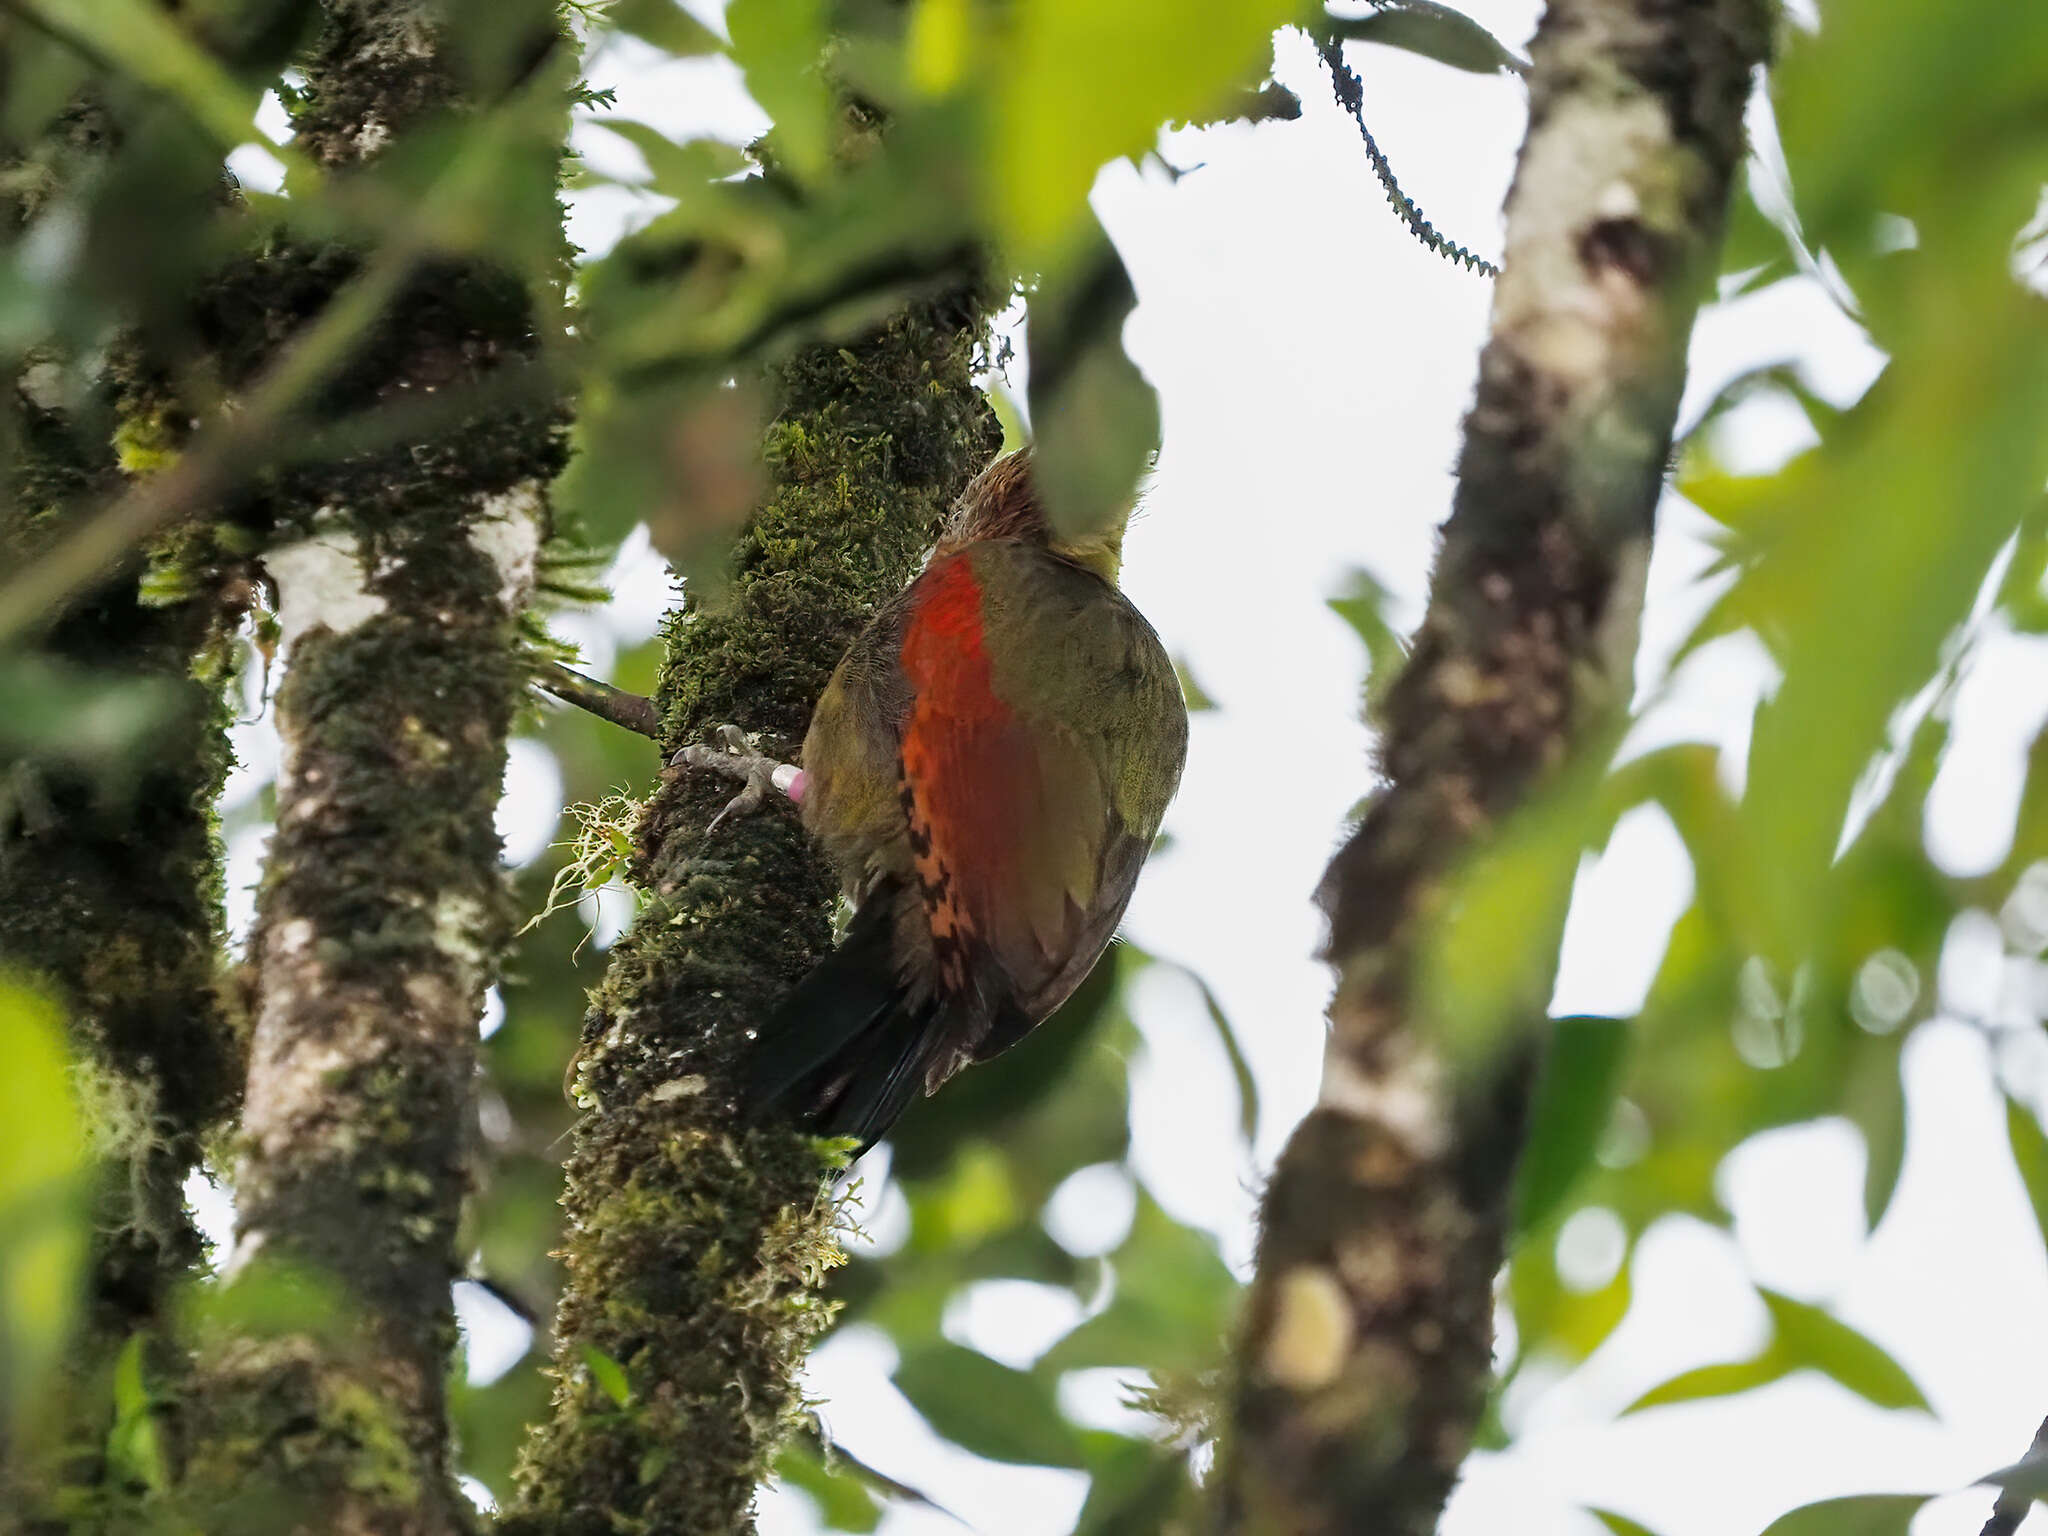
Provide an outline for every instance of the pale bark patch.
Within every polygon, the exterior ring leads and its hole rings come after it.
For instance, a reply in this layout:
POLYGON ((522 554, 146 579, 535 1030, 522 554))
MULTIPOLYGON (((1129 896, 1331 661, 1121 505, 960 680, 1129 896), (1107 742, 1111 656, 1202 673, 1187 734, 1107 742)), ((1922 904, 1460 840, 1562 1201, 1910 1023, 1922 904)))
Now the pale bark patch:
POLYGON ((1343 1286, 1329 1270, 1318 1266, 1300 1266, 1284 1274, 1275 1290, 1276 1315, 1261 1356, 1262 1371, 1272 1382, 1296 1391, 1315 1391, 1333 1384, 1341 1375, 1352 1346, 1355 1329, 1351 1305, 1343 1286))
POLYGON ((542 520, 545 513, 540 485, 530 479, 482 500, 478 519, 469 527, 471 544, 492 563, 500 578, 499 599, 509 614, 524 607, 534 588, 539 553, 543 540, 542 520))
POLYGON ((1334 1035, 1326 1049, 1319 1104, 1353 1119, 1371 1123, 1393 1137, 1417 1160, 1434 1158, 1448 1146, 1449 1134, 1444 1120, 1439 1071, 1433 1061, 1414 1052, 1380 1075, 1369 1075, 1341 1048, 1334 1035))
POLYGON ((369 590, 359 542, 353 534, 333 529, 275 549, 265 557, 265 565, 279 592, 278 618, 284 647, 288 650, 303 634, 322 627, 339 637, 387 611, 386 599, 369 590))

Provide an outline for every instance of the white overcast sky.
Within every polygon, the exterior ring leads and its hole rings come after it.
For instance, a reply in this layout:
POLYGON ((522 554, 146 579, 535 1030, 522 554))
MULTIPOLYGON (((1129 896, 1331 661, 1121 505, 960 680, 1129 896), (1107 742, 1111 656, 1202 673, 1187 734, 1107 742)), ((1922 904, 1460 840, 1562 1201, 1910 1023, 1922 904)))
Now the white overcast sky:
MULTIPOLYGON (((1315 1094, 1327 986, 1309 897, 1345 813, 1367 786, 1360 646, 1324 603, 1360 567, 1393 591, 1404 626, 1418 616, 1490 302, 1488 284, 1421 249, 1392 215, 1306 41, 1282 35, 1275 67, 1305 104, 1300 122, 1174 134, 1163 147, 1185 176, 1119 163, 1101 174, 1094 202, 1131 268, 1140 301, 1125 339, 1163 401, 1164 445, 1146 513, 1129 538, 1125 587, 1221 708, 1195 718, 1186 780, 1126 924, 1135 941, 1200 969, 1239 1028, 1264 1097, 1259 1146, 1233 1145, 1230 1077, 1191 989, 1170 973, 1148 975, 1135 1003, 1147 1046, 1135 1070, 1134 1166, 1169 1211, 1214 1230, 1240 1269, 1249 1256, 1255 1183, 1315 1094)), ((1905 1173, 1891 1215, 1868 1243, 1861 1234, 1861 1143, 1839 1123, 1792 1129, 1751 1142, 1723 1170, 1736 1238, 1676 1218, 1652 1230, 1635 1259, 1636 1310, 1586 1367, 1561 1381, 1539 1373, 1507 1404, 1516 1448, 1473 1458, 1444 1525, 1448 1536, 1597 1536, 1580 1503, 1620 1509, 1664 1536, 1753 1536, 1787 1506, 1850 1491, 1951 1489, 2020 1455, 2048 1406, 2048 1263, 2008 1161, 1987 1050, 1975 1030, 1949 1023, 1923 1031, 1907 1055, 1912 1121, 1905 1173), (1823 1381, 1799 1379, 1728 1404, 1667 1408, 1615 1423, 1618 1407, 1678 1369, 1748 1352, 1765 1328, 1741 1276, 1838 1307, 1911 1369, 1940 1415, 1882 1414, 1823 1381)), ((1356 51, 1374 131, 1412 196, 1451 237, 1491 255, 1525 109, 1520 88, 1375 48, 1356 51)), ((886 1381, 893 1353, 880 1335, 853 1328, 819 1351, 811 1383, 838 1438, 870 1462, 929 1491, 986 1536, 1061 1536, 1085 1490, 1078 1474, 990 1466, 940 1445, 886 1381)), ((2010 840, 2024 744, 2048 712, 2048 655, 2041 642, 2001 637, 1982 645, 1957 703, 1958 739, 1929 808, 1930 849, 1957 874, 1992 867, 2010 840)), ((1691 885, 1685 854, 1661 812, 1641 811, 1581 881, 1567 936, 1558 1010, 1626 1014, 1638 1006, 1691 885)), ((1659 703, 1644 738, 1720 741, 1738 783, 1749 712, 1772 670, 1755 644, 1720 641, 1667 681, 1663 664, 1706 601, 1701 515, 1665 498, 1638 682, 1659 703)), ((1796 359, 1820 392, 1844 404, 1866 387, 1881 360, 1816 283, 1798 279, 1707 311, 1695 339, 1690 409, 1748 367, 1796 359)), ((594 81, 618 87, 618 112, 672 133, 746 140, 765 123, 727 66, 669 62, 626 43, 593 60, 594 81)), ((952 1336, 1022 1365, 1079 1315, 1066 1294, 1021 1284, 981 1287, 946 1320, 952 1336)), ((593 662, 649 632, 668 588, 645 546, 623 564, 614 612, 572 624, 593 662)), ((536 857, 552 833, 560 780, 543 749, 517 751, 502 820, 515 861, 536 857)), ((1061 1191, 1055 1230, 1078 1249, 1112 1246, 1130 1209, 1128 1183, 1098 1169, 1061 1191)), ((1990 1012, 2007 980, 1982 926, 1962 925, 1942 963, 1941 997, 1959 1011, 1990 1012)), ((1808 439, 1797 414, 1763 405, 1738 410, 1721 442, 1741 468, 1769 467, 1808 439)), ((572 198, 572 236, 599 252, 653 206, 629 190, 602 187, 572 198)), ((524 1342, 505 1318, 467 1298, 473 1366, 502 1371, 524 1342)), ((1980 1489, 1929 1506, 1914 1536, 1975 1534, 1990 1502, 1980 1489)), ((1532 31, 1537 0, 1471 0, 1466 9, 1517 45, 1532 31)), ((586 126, 577 141, 596 170, 632 177, 639 157, 616 137, 586 126)), ((804 1496, 770 1492, 762 1514, 768 1536, 816 1530, 804 1496)), ((1120 1421, 1116 1380, 1070 1380, 1068 1400, 1106 1424, 1120 1421)), ((942 1515, 896 1511, 887 1536, 958 1533, 942 1515)), ((256 726, 231 798, 253 796, 268 754, 256 726)), ((232 846, 232 884, 253 883, 262 836, 252 831, 232 846)), ((869 1222, 886 1242, 902 1220, 884 1188, 869 1222)), ((1575 1235, 1596 1270, 1605 1235, 1594 1221, 1575 1235)), ((237 165, 261 182, 260 151, 237 165)))

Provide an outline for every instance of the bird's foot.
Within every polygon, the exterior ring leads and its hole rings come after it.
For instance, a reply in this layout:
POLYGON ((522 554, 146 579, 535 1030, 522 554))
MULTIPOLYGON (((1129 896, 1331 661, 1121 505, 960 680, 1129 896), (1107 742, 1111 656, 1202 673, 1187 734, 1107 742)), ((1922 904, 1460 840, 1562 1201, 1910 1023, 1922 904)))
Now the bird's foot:
POLYGON ((729 817, 751 815, 758 811, 770 789, 786 794, 792 802, 801 802, 805 781, 803 769, 756 753, 744 732, 729 723, 715 728, 718 745, 692 744, 684 747, 671 762, 711 770, 742 781, 743 786, 706 828, 708 835, 729 817))

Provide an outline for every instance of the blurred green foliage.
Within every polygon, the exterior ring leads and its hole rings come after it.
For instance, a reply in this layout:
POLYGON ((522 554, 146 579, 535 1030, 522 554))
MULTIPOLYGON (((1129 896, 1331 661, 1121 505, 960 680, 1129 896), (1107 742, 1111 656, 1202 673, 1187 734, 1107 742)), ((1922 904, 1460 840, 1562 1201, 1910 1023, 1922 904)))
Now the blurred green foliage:
MULTIPOLYGON (((1790 30, 1772 82, 1793 196, 1783 209, 1751 179, 1731 217, 1723 295, 1818 275, 1889 360, 1875 388, 1839 409, 1789 366, 1746 376, 1715 401, 1680 456, 1677 489, 1717 523, 1724 588, 1680 659, 1735 631, 1757 636, 1783 677, 1759 713, 1741 792, 1709 747, 1681 743, 1565 780, 1464 876, 1428 973, 1452 1049, 1552 963, 1572 872, 1634 805, 1661 807, 1689 851, 1695 888, 1639 1018, 1557 1020, 1532 1119, 1506 1296, 1518 1345, 1505 1373, 1582 1361, 1614 1333, 1634 1298, 1627 1253, 1653 1223, 1676 1215, 1728 1227, 1715 1177, 1728 1153, 1761 1130, 1841 1116, 1864 1137, 1868 1222, 1883 1220, 1905 1149, 1900 1051, 1936 1007, 1936 963, 1963 913, 2001 914, 2012 961, 2048 950, 2048 737, 2036 744, 2012 848, 1990 874, 1952 877, 1928 857, 1923 808, 1947 746, 1954 680, 1989 627, 2048 634, 2048 319, 2040 249, 2020 242, 2048 173, 2048 9, 2002 0, 1823 1, 1819 33, 1790 30), (1722 425, 1761 398, 1802 412, 1814 442, 1769 472, 1735 471, 1716 455, 1722 425), (1621 1264, 1593 1282, 1559 1269, 1559 1233, 1582 1212, 1607 1212, 1626 1237, 1621 1264)), ((148 335, 177 407, 205 427, 252 377, 231 318, 235 276, 330 240, 419 262, 484 251, 559 298, 531 387, 574 392, 581 454, 561 493, 600 547, 645 524, 677 564, 696 563, 749 504, 744 462, 766 404, 734 380, 787 345, 848 331, 910 296, 971 275, 1028 294, 1032 416, 1061 517, 1084 523, 1131 490, 1157 440, 1158 407, 1120 338, 1136 295, 1085 199, 1104 162, 1148 151, 1161 124, 1229 115, 1262 80, 1272 27, 1313 13, 1276 0, 1187 7, 1094 0, 732 0, 722 36, 667 0, 577 8, 590 47, 624 34, 673 57, 728 58, 775 124, 760 146, 674 141, 585 97, 589 120, 640 151, 660 213, 617 246, 563 272, 552 237, 562 79, 532 75, 509 11, 475 0, 446 10, 478 107, 431 123, 346 185, 254 126, 314 18, 291 0, 23 0, 0 11, 0 192, 22 211, 0 233, 1 448, 12 459, 35 432, 105 440, 115 420, 97 365, 118 336, 148 335), (283 193, 225 187, 225 155, 261 143, 284 165, 283 193)), ((911 1111, 892 1138, 887 1187, 904 1208, 888 1245, 860 1246, 835 1285, 844 1320, 882 1330, 899 1355, 893 1383, 941 1436, 986 1457, 1086 1470, 1082 1532, 1150 1531, 1189 1501, 1193 1455, 1238 1284, 1209 1235, 1176 1219, 1138 1182, 1128 1230, 1097 1254, 1063 1247, 1047 1211, 1075 1175, 1131 1171, 1132 981, 1159 960, 1127 946, 1025 1045, 911 1111), (1081 1320, 1022 1366, 978 1353, 945 1320, 970 1286, 1016 1280, 1065 1291, 1081 1320), (1107 1368, 1144 1390, 1158 1435, 1087 1428, 1058 1407, 1069 1373, 1107 1368)), ((503 1023, 485 1043, 484 1163, 465 1241, 478 1275, 537 1331, 524 1360, 454 1394, 465 1470, 503 1494, 522 1429, 543 1407, 568 1059, 604 951, 562 915, 524 934, 502 982, 503 1023)), ((53 1013, 26 992, 0 994, 0 1368, 14 1433, 42 1390, 77 1313, 84 1139, 53 1013)), ((1823 1306, 1758 1288, 1771 1332, 1755 1355, 1690 1371, 1643 1394, 1640 1412, 1818 1371, 1884 1409, 1925 1408, 1911 1377, 1823 1306)), ((154 720, 149 695, 0 656, 0 738, 61 742, 120 776, 154 720)), ((528 726, 560 768, 565 806, 645 788, 658 766, 638 737, 552 707, 528 726)), ((779 1465, 835 1530, 869 1531, 904 1488, 817 1443, 798 1441, 779 1465)), ((1411 3, 1336 28, 1476 70, 1511 70, 1514 56, 1452 12, 1411 3)), ((434 420, 435 402, 357 399, 330 379, 317 444, 388 441, 434 420)), ((2047 1082, 2006 1081, 2015 1162, 2048 1234, 2047 1082)), ((115 1372, 117 1463, 145 1484, 161 1475, 139 1351, 115 1372)), ((1814 1506, 1772 1526, 1776 1533, 1902 1532, 1921 1501, 1886 1496, 1814 1506)), ((327 1304, 316 1288, 225 1301, 202 1286, 194 1325, 258 1332, 327 1304)), ((1378 586, 1365 577, 1337 605, 1367 646, 1375 691, 1402 655, 1378 586)), ((1229 1020, 1203 995, 1240 1093, 1236 1123, 1188 1132, 1251 1138, 1258 1096, 1229 1020)), ((90 510, 98 486, 53 475, 14 488, 45 512, 90 510)), ((654 687, 657 643, 628 632, 608 676, 634 692, 654 687)), ((575 850, 566 846, 515 873, 521 903, 537 912, 575 850)), ((1989 1033, 2040 1030, 2033 1018, 1978 1020, 1989 1033)), ((570 158, 572 186, 607 179, 570 158)))
POLYGON ((36 993, 0 977, 0 1128, 0 1407, 9 1444, 34 1446, 50 1422, 38 1411, 54 1388, 54 1369, 64 1358, 81 1311, 88 1236, 86 1130, 76 1101, 58 1009, 36 993))
POLYGON ((1858 1495, 1828 1500, 1798 1509, 1773 1522, 1763 1536, 1907 1536, 1910 1523, 1927 1500, 1916 1495, 1858 1495))

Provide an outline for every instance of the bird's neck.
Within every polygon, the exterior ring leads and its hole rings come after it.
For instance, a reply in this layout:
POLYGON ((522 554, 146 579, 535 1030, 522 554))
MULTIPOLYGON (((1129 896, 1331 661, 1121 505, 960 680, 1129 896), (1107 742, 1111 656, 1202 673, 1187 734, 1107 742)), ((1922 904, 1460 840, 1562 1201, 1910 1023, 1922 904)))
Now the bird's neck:
POLYGON ((1122 529, 1108 530, 1069 538, 1054 537, 1047 540, 1047 547, 1055 556, 1092 572, 1113 587, 1118 586, 1121 564, 1122 529))

